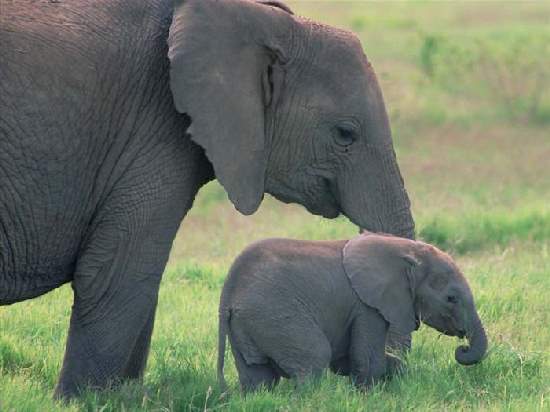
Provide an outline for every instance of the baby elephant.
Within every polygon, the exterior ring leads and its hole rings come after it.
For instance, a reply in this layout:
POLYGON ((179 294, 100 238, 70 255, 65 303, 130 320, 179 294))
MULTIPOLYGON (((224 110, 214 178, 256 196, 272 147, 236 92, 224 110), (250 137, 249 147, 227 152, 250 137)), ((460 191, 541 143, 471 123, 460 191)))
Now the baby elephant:
POLYGON ((281 376, 300 380, 309 375, 318 375, 327 367, 338 373, 350 376, 355 384, 366 388, 386 376, 389 359, 385 353, 386 336, 389 328, 405 336, 418 328, 419 320, 450 336, 467 337, 470 346, 459 346, 455 353, 456 360, 464 366, 480 362, 487 349, 486 334, 476 311, 470 288, 457 266, 448 255, 426 243, 385 235, 367 233, 346 241, 303 241, 283 239, 268 239, 249 246, 236 260, 232 266, 222 292, 220 307, 219 330, 218 377, 222 390, 226 388, 223 373, 226 334, 230 341, 242 389, 247 392, 261 385, 273 387, 281 376))

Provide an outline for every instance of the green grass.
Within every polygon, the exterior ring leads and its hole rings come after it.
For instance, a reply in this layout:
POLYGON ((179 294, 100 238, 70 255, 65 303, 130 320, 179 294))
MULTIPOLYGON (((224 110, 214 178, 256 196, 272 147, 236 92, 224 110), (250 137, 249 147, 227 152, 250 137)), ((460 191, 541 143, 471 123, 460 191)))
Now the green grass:
POLYGON ((83 398, 68 405, 56 404, 51 398, 62 359, 72 297, 68 285, 41 298, 0 309, 0 411, 184 411, 188 410, 287 411, 427 410, 550 411, 550 229, 550 133, 548 125, 549 75, 547 45, 550 9, 548 2, 465 3, 306 1, 292 1, 291 6, 300 14, 357 31, 378 73, 390 114, 398 157, 411 199, 420 237, 453 253, 470 282, 490 340, 489 355, 480 365, 462 368, 452 356, 458 341, 423 327, 416 333, 406 373, 365 393, 357 392, 345 378, 330 375, 297 390, 287 380, 272 392, 262 392, 245 397, 238 394, 236 372, 230 355, 225 374, 234 393, 221 400, 215 377, 217 306, 222 283, 231 261, 248 243, 261 238, 279 236, 309 239, 349 238, 358 232, 344 217, 331 221, 309 215, 301 206, 281 204, 268 196, 259 211, 249 218, 237 214, 216 182, 205 186, 178 233, 163 281, 149 363, 143 383, 127 383, 117 390, 86 394, 83 398), (506 80, 502 91, 484 71, 471 69, 471 63, 490 66, 506 80), (532 84, 542 72, 541 87, 532 84), (540 87, 540 96, 532 95, 540 87))
POLYGON ((476 295, 480 314, 486 324, 491 344, 488 356, 480 365, 468 368, 458 365, 453 358, 454 347, 459 343, 456 339, 441 336, 425 327, 415 334, 415 344, 408 360, 408 369, 403 375, 374 389, 366 395, 358 392, 343 378, 328 374, 319 382, 296 391, 289 382, 285 382, 272 393, 263 392, 243 398, 236 391, 237 382, 233 363, 229 362, 226 375, 235 393, 227 399, 220 399, 215 382, 216 303, 224 271, 207 268, 202 271, 194 265, 167 270, 162 289, 151 357, 144 385, 128 384, 116 391, 97 394, 89 393, 81 402, 62 408, 51 401, 50 396, 61 357, 70 297, 69 288, 63 288, 29 304, 27 310, 8 309, 1 318, 0 363, 3 410, 101 410, 105 411, 130 410, 200 410, 204 409, 257 410, 392 410, 412 409, 431 410, 459 409, 516 410, 543 410, 548 407, 545 398, 549 396, 550 368, 547 349, 550 338, 550 312, 546 305, 550 267, 550 242, 534 242, 523 246, 459 257, 459 262, 468 275, 476 295))

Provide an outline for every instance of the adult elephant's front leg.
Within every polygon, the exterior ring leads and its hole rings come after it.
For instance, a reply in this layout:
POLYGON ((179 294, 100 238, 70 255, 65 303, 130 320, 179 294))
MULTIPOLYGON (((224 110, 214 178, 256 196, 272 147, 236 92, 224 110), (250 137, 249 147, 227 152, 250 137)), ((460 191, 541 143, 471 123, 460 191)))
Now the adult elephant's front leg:
POLYGON ((183 213, 175 213, 170 201, 155 202, 146 198, 147 203, 121 202, 119 198, 113 200, 96 219, 97 223, 79 258, 73 282, 74 302, 65 356, 56 392, 57 397, 72 397, 83 387, 104 388, 125 378, 136 378, 142 375, 146 362, 152 331, 160 281, 168 256, 172 241, 183 213))
MULTIPOLYGON (((100 236, 92 241, 79 262, 73 283, 74 301, 65 356, 56 392, 56 396, 69 397, 76 394, 81 387, 88 386, 103 388, 123 378, 140 376, 144 368, 150 341, 160 279, 163 265, 159 265, 155 272, 140 269, 140 257, 130 246, 134 243, 122 236, 118 241, 103 241, 100 236)), ((116 237, 116 232, 110 231, 111 235, 116 237)))

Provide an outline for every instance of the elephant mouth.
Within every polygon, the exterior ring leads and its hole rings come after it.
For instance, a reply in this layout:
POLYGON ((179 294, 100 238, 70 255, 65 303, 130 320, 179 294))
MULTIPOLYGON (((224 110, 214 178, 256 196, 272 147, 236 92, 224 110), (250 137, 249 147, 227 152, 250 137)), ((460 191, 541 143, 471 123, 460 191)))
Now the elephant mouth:
POLYGON ((467 337, 467 331, 461 328, 454 325, 452 319, 446 318, 446 322, 435 322, 431 316, 427 316, 425 317, 420 317, 421 322, 425 323, 429 326, 434 328, 444 335, 452 337, 458 337, 461 339, 467 337))
MULTIPOLYGON (((340 205, 332 190, 332 186, 329 180, 323 176, 313 175, 314 182, 311 186, 307 186, 304 190, 299 191, 293 186, 286 185, 278 179, 268 183, 271 189, 276 188, 279 190, 267 190, 267 192, 283 203, 297 203, 303 206, 309 213, 331 219, 338 217, 342 212, 340 205), (297 193, 301 193, 298 197, 297 193)), ((312 173, 307 174, 312 175, 312 173)))
POLYGON ((335 194, 335 189, 329 179, 325 178, 321 178, 321 183, 323 188, 320 195, 318 200, 312 204, 305 206, 308 211, 313 214, 322 216, 326 218, 332 219, 337 217, 342 213, 339 203, 335 194))

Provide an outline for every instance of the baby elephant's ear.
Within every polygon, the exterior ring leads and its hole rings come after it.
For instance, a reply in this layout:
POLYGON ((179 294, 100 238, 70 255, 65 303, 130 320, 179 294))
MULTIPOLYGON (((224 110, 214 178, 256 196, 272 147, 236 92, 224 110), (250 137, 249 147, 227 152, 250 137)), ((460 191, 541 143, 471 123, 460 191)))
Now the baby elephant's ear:
POLYGON ((343 265, 352 287, 362 302, 370 307, 377 309, 384 318, 396 332, 405 335, 414 331, 417 327, 414 305, 415 277, 414 268, 418 263, 413 253, 415 242, 405 239, 376 235, 358 236, 348 241, 343 250, 343 265))

